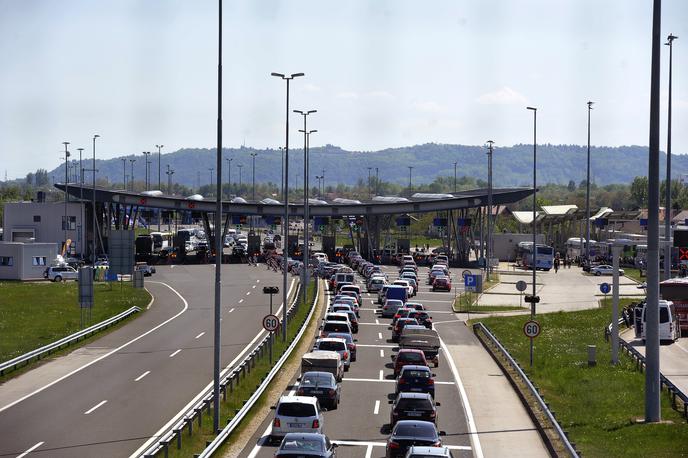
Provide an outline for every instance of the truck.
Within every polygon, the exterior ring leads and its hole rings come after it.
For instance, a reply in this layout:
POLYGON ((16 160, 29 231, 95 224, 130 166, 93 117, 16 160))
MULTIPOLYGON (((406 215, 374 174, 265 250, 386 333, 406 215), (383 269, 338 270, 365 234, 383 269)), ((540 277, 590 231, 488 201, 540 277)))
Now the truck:
POLYGON ((154 238, 150 235, 138 235, 135 240, 136 257, 136 261, 141 262, 149 262, 154 252, 154 238))
POLYGON ((680 334, 684 336, 688 336, 688 278, 673 278, 659 283, 661 299, 673 302, 678 319, 680 334))

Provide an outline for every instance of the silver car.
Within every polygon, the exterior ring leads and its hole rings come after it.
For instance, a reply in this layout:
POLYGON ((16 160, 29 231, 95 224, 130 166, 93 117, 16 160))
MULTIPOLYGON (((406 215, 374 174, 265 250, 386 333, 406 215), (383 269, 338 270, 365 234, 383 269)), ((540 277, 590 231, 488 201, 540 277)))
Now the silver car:
POLYGON ((78 271, 70 266, 59 266, 57 267, 49 267, 45 272, 44 277, 54 282, 59 282, 70 279, 73 280, 78 280, 78 271))

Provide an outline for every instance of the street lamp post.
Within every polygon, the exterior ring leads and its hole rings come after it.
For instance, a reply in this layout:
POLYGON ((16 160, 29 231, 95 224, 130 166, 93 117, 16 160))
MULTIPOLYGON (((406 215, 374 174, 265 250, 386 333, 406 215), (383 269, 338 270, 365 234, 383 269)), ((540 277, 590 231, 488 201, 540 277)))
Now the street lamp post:
POLYGON ((134 157, 133 159, 129 159, 129 160, 131 167, 130 179, 131 181, 131 190, 134 191, 134 186, 135 182, 134 175, 134 164, 136 161, 136 159, 134 157))
POLYGON ((167 167, 167 171, 165 172, 168 177, 167 192, 167 193, 171 195, 171 177, 174 173, 174 169, 170 169, 170 167, 168 163, 166 166, 167 167))
MULTIPOLYGON (((165 146, 163 145, 157 145, 156 143, 156 148, 158 148, 158 190, 161 190, 161 149, 165 146)), ((160 226, 158 229, 160 230, 160 226)))
POLYGON ((665 221, 664 266, 664 279, 670 279, 671 277, 671 209, 671 140, 672 118, 672 69, 673 47, 673 41, 679 37, 670 34, 667 38, 668 42, 664 44, 669 46, 669 76, 668 99, 668 114, 667 137, 667 157, 666 174, 665 197, 665 221))
POLYGON ((304 248, 303 253, 304 275, 303 301, 305 305, 307 298, 307 291, 309 283, 308 273, 309 263, 309 225, 310 221, 309 214, 309 192, 308 188, 309 180, 309 157, 308 153, 309 145, 309 138, 311 133, 317 132, 317 130, 307 131, 307 116, 317 112, 317 110, 310 110, 306 111, 296 110, 292 111, 303 116, 304 126, 303 130, 298 131, 303 132, 304 136, 304 217, 303 221, 304 227, 304 248))
MULTIPOLYGON (((534 118, 533 119, 533 171, 533 199, 532 222, 532 235, 533 239, 532 254, 532 273, 533 271, 532 282, 531 321, 535 319, 536 309, 536 304, 535 300, 536 296, 536 256, 537 252, 536 235, 537 230, 536 217, 536 196, 537 192, 536 167, 537 152, 536 148, 537 144, 536 130, 537 124, 537 108, 533 107, 527 107, 527 109, 533 111, 534 118)), ((530 366, 533 367, 533 340, 531 337, 530 342, 530 366)))
POLYGON ((326 190, 325 187, 325 169, 323 169, 321 170, 322 174, 321 173, 322 184, 323 194, 324 194, 326 190))
POLYGON ((227 160, 228 170, 228 176, 227 174, 228 180, 228 198, 231 198, 231 163, 233 159, 234 158, 225 158, 226 162, 227 160))
POLYGON ((286 139, 284 151, 285 152, 284 167, 283 195, 284 201, 284 218, 283 225, 284 231, 283 254, 283 316, 282 331, 283 341, 286 341, 287 317, 287 287, 288 279, 287 275, 288 271, 288 242, 289 220, 288 197, 288 181, 289 137, 289 91, 290 81, 295 78, 304 76, 304 73, 295 73, 288 76, 272 71, 271 76, 278 77, 286 81, 286 126, 285 131, 286 139))
POLYGON ((237 166, 239 169, 239 193, 241 192, 242 182, 242 172, 243 164, 238 164, 237 166))
POLYGON ((125 191, 127 190, 126 175, 126 158, 122 158, 121 160, 123 165, 123 186, 125 191))
POLYGON ((97 237, 96 226, 97 223, 96 218, 96 202, 95 198, 96 190, 95 188, 96 184, 96 169, 95 165, 96 149, 96 139, 100 137, 97 133, 93 136, 92 163, 92 183, 93 187, 92 196, 92 217, 93 233, 92 256, 92 266, 95 266, 96 258, 96 235, 97 237))
POLYGON ((67 231, 69 227, 68 216, 68 203, 69 199, 68 194, 69 172, 69 160, 70 154, 68 150, 68 146, 71 142, 63 142, 64 147, 65 159, 65 191, 64 200, 65 206, 64 210, 65 212, 63 224, 64 232, 64 248, 66 253, 67 245, 67 231))
POLYGON ((454 181, 453 192, 456 193, 457 191, 457 166, 458 162, 454 162, 454 181))
POLYGON ((255 195, 255 159, 258 154, 259 153, 253 152, 249 154, 252 158, 252 199, 254 202, 256 198, 255 195))
POLYGON ((411 166, 407 166, 409 170, 409 193, 411 192, 412 186, 412 169, 415 167, 411 166))
POLYGON ((284 152, 283 147, 279 147, 280 154, 281 160, 281 177, 280 194, 284 194, 284 152))
POLYGON ((588 110, 587 141, 587 164, 586 187, 586 236, 585 251, 586 263, 590 263, 590 232, 591 228, 590 219, 590 128, 591 124, 590 123, 592 106, 595 102, 589 101, 587 102, 588 110))
POLYGON ((372 194, 371 179, 371 175, 372 167, 367 167, 368 171, 368 183, 369 199, 372 199, 372 194))
POLYGON ((378 167, 375 167, 376 177, 375 192, 376 196, 379 195, 379 171, 378 167))
POLYGON ((212 188, 213 182, 213 174, 214 168, 208 168, 210 175, 210 183, 209 183, 211 188, 212 188))
POLYGON ((491 265, 490 259, 491 261, 493 250, 493 240, 492 238, 493 222, 492 208, 493 204, 492 181, 492 165, 493 147, 494 141, 490 140, 487 141, 488 147, 488 213, 487 224, 488 228, 487 233, 487 257, 486 274, 487 281, 490 281, 491 265))

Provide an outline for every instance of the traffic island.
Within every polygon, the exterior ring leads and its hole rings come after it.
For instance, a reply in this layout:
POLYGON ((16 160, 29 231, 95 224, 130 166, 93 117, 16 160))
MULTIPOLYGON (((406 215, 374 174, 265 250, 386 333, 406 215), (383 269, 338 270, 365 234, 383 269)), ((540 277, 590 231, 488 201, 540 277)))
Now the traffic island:
MULTIPOLYGON (((543 314, 536 317, 542 331, 534 340, 533 364, 530 368, 529 339, 524 334, 524 327, 527 317, 491 317, 478 320, 487 326, 522 369, 556 417, 569 439, 584 456, 616 456, 635 457, 658 456, 683 456, 688 442, 688 425, 679 412, 672 409, 671 398, 665 391, 661 396, 663 423, 638 424, 635 419, 644 417, 644 375, 636 370, 636 362, 626 354, 620 354, 619 365, 611 366, 611 349, 600 330, 609 324, 612 308, 605 306, 599 309, 543 314), (597 346, 597 365, 589 367, 587 351, 588 345, 597 346)), ((490 346, 485 346, 493 356, 505 366, 506 360, 490 346)), ((533 411, 532 398, 522 393, 523 404, 533 411)), ((513 381, 518 391, 523 387, 523 382, 513 381)), ((541 418, 541 414, 533 413, 534 418, 541 418)), ((509 376, 511 371, 504 371, 509 376)))

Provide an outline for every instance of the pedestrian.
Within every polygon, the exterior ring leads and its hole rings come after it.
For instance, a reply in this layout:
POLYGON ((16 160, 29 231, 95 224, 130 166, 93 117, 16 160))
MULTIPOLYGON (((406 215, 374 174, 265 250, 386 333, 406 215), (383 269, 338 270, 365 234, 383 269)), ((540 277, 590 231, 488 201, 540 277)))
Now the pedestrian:
POLYGON ((554 260, 554 267, 555 273, 558 273, 559 267, 559 262, 560 262, 558 258, 554 260))

